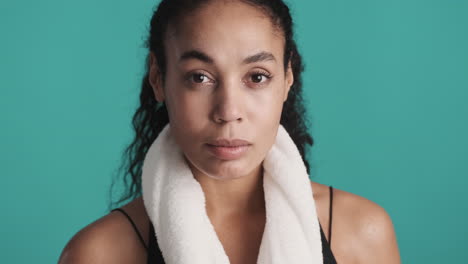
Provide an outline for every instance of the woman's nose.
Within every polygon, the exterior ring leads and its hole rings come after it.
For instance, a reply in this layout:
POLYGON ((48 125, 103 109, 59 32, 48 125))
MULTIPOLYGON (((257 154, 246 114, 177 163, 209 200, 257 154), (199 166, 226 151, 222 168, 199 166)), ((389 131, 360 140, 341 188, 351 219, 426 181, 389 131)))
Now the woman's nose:
POLYGON ((241 121, 243 118, 243 110, 242 112, 243 105, 243 101, 241 87, 240 83, 232 82, 221 84, 217 87, 215 98, 215 106, 213 115, 215 122, 220 123, 235 121, 241 121))

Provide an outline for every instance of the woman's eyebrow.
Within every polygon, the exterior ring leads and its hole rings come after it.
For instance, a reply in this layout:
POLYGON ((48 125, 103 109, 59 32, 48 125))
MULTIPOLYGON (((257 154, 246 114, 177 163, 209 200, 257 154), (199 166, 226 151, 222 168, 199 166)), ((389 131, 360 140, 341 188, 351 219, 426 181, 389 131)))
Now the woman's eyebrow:
POLYGON ((244 59, 243 63, 246 64, 248 64, 263 61, 275 61, 276 63, 276 60, 273 54, 269 52, 268 52, 263 51, 256 54, 250 56, 244 59))
POLYGON ((214 60, 206 54, 201 51, 197 50, 189 50, 191 51, 187 51, 182 54, 179 59, 179 63, 185 60, 194 59, 200 60, 207 63, 213 64, 214 60))
MULTIPOLYGON (((181 55, 179 59, 179 63, 186 60, 193 59, 195 59, 211 64, 213 64, 215 60, 208 55, 201 51, 197 50, 190 50, 185 52, 181 55)), ((276 63, 276 59, 273 54, 269 52, 261 51, 244 59, 242 64, 247 64, 264 61, 275 61, 276 63)))

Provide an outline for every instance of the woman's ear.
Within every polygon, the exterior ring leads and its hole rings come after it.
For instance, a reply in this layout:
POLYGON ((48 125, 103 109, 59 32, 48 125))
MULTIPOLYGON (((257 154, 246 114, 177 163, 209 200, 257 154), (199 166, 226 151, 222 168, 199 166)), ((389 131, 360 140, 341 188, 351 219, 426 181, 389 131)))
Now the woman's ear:
POLYGON ((285 84, 285 89, 284 98, 283 102, 285 102, 287 100, 290 89, 294 82, 294 76, 291 65, 291 59, 288 64, 287 71, 286 69, 285 84))
POLYGON ((150 84, 153 90, 155 97, 156 100, 161 103, 165 100, 165 96, 162 83, 162 76, 157 64, 157 60, 153 52, 150 52, 150 63, 149 76, 148 76, 150 84))

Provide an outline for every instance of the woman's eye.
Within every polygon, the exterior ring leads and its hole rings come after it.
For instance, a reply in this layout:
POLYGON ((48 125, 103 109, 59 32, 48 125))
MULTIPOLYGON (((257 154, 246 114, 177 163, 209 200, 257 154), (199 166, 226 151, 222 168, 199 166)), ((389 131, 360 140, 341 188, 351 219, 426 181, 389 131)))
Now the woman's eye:
POLYGON ((262 81, 262 77, 263 77, 265 76, 258 74, 254 74, 256 75, 252 75, 252 81, 256 83, 260 83, 262 81))
POLYGON ((205 75, 200 73, 196 73, 192 75, 191 76, 190 78, 194 81, 192 82, 199 83, 204 83, 204 81, 209 81, 209 78, 205 75))
POLYGON ((257 73, 255 73, 251 75, 251 81, 254 83, 262 83, 267 81, 272 77, 269 74, 261 72, 257 73))

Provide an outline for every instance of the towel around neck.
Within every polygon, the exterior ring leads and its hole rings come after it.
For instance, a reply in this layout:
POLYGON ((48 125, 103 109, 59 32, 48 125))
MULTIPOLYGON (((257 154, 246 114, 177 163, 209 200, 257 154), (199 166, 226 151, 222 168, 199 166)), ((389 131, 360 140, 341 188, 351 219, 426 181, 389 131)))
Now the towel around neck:
MULTIPOLYGON (((171 133, 170 124, 167 124, 153 143, 146 154, 143 166, 142 185, 144 205, 155 228, 159 245, 166 263, 171 264, 229 264, 229 259, 206 212, 205 196, 200 184, 194 177, 180 148, 176 143, 171 133)), ((263 161, 263 185, 265 197, 266 221, 257 262, 261 264, 303 264, 323 264, 321 238, 313 192, 304 162, 295 144, 283 126, 279 125, 276 140, 263 161)))

